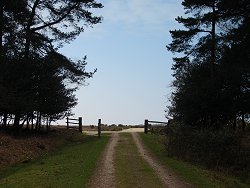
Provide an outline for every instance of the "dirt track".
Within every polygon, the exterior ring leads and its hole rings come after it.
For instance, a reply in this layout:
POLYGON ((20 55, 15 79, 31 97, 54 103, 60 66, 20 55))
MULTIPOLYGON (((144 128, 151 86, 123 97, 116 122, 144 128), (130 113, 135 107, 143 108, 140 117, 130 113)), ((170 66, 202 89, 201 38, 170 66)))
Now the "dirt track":
POLYGON ((112 188, 116 187, 115 184, 115 176, 113 159, 114 149, 119 139, 119 134, 122 134, 122 132, 127 132, 132 134, 135 143, 141 156, 143 157, 152 168, 155 172, 164 185, 164 187, 175 188, 187 188, 192 187, 192 186, 184 181, 170 169, 163 165, 146 149, 141 140, 139 136, 136 132, 141 132, 144 130, 142 129, 138 129, 134 128, 134 129, 127 130, 112 134, 110 141, 106 148, 104 153, 103 154, 102 158, 99 163, 98 168, 96 172, 91 180, 89 186, 87 187, 96 188, 112 188))
POLYGON ((87 187, 94 188, 115 188, 114 175, 114 170, 113 157, 114 149, 117 143, 119 134, 117 133, 113 133, 109 142, 104 152, 100 161, 99 160, 98 168, 95 173, 93 177, 90 182, 89 186, 87 187))
POLYGON ((172 188, 191 188, 192 186, 184 181, 178 176, 170 169, 165 166, 164 166, 146 149, 139 136, 137 133, 132 133, 133 138, 141 155, 149 164, 154 170, 163 183, 168 187, 172 188))

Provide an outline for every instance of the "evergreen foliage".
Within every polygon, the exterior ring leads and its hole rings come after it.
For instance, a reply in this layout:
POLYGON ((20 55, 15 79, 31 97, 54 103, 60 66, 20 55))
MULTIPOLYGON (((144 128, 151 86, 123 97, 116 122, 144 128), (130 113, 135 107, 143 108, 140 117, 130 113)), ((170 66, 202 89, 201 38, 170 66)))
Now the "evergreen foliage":
POLYGON ((242 131, 238 131, 234 132, 229 130, 221 130, 215 131, 206 129, 201 131, 196 129, 196 128, 176 123, 172 126, 166 127, 165 132, 167 135, 165 142, 165 147, 167 155, 174 158, 189 162, 190 163, 202 165, 204 167, 218 171, 219 171, 226 175, 230 174, 237 177, 241 179, 242 182, 249 184, 250 161, 249 146, 247 143, 249 139, 248 135, 243 133, 242 131))
POLYGON ((86 79, 92 77, 96 70, 92 72, 85 71, 86 63, 86 57, 78 61, 73 61, 58 52, 59 48, 73 40, 81 33, 83 32, 85 27, 93 25, 102 22, 102 17, 94 16, 90 11, 91 9, 102 8, 102 4, 98 3, 94 0, 50 0, 46 1, 38 0, 6 0, 0 2, 0 32, 1 36, 0 57, 0 107, 1 123, 4 128, 8 122, 13 122, 15 130, 19 129, 25 124, 32 124, 32 129, 36 124, 36 130, 40 129, 43 119, 49 125, 51 121, 63 118, 66 114, 70 113, 70 109, 77 104, 77 100, 74 94, 79 85, 84 84, 86 79))
POLYGON ((244 130, 246 125, 245 121, 249 118, 250 110, 249 106, 250 98, 250 52, 249 48, 250 42, 250 21, 250 2, 246 0, 238 0, 234 1, 222 0, 185 0, 181 3, 184 6, 186 17, 178 17, 176 20, 183 25, 185 29, 175 30, 170 31, 173 40, 166 48, 174 53, 179 53, 178 57, 174 57, 173 72, 175 79, 173 82, 174 91, 171 98, 171 106, 168 107, 168 112, 174 119, 196 127, 211 128, 219 128, 224 126, 235 127, 238 120, 241 120, 241 125, 244 130))

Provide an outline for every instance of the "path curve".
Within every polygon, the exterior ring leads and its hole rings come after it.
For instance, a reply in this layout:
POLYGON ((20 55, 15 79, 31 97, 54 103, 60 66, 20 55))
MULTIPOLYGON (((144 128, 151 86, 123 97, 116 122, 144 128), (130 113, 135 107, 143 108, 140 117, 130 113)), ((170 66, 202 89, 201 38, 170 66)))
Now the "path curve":
POLYGON ((98 167, 93 177, 88 185, 88 187, 93 188, 115 188, 115 180, 113 158, 114 149, 118 141, 119 135, 118 133, 113 133, 111 136, 110 140, 105 149, 100 161, 99 162, 98 167))
POLYGON ((154 170, 158 176, 167 187, 174 188, 191 188, 194 187, 190 184, 186 182, 177 175, 171 169, 167 168, 161 164, 160 163, 159 161, 155 159, 145 147, 137 133, 132 133, 133 138, 135 142, 139 152, 141 155, 149 164, 154 170))

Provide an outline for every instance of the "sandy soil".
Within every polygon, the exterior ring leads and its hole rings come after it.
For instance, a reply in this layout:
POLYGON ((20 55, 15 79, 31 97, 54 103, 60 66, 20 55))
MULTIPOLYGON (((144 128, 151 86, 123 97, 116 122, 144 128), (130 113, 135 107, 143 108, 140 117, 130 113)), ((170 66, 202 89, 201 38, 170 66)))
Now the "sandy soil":
POLYGON ((144 128, 132 128, 128 129, 125 129, 120 132, 144 132, 144 128))
MULTIPOLYGON (((100 133, 111 133, 118 132, 116 133, 123 132, 144 132, 144 128, 130 128, 128 129, 124 129, 120 131, 103 131, 100 133)), ((98 132, 96 130, 90 131, 92 130, 86 130, 88 131, 84 131, 82 132, 88 135, 98 135, 98 132)))
POLYGON ((113 133, 109 142, 104 152, 100 161, 99 162, 98 167, 99 167, 96 171, 89 184, 88 187, 93 188, 115 188, 114 174, 114 170, 113 157, 114 149, 118 141, 119 135, 118 133, 113 133))

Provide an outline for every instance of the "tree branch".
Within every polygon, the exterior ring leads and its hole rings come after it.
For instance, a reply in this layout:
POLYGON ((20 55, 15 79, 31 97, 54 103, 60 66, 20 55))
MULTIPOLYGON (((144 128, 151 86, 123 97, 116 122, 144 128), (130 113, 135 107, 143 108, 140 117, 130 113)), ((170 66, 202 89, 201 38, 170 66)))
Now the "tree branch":
POLYGON ((61 17, 58 19, 54 21, 38 27, 33 28, 30 30, 35 31, 40 30, 44 28, 49 27, 51 26, 59 23, 69 15, 71 11, 77 7, 78 5, 78 3, 76 3, 71 7, 70 7, 68 11, 61 17))

